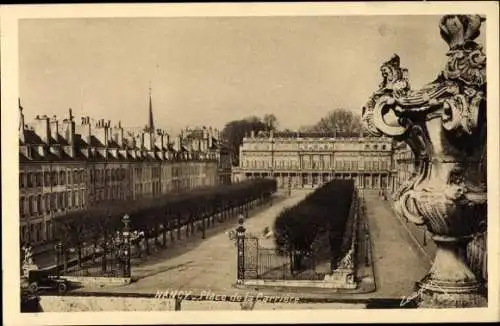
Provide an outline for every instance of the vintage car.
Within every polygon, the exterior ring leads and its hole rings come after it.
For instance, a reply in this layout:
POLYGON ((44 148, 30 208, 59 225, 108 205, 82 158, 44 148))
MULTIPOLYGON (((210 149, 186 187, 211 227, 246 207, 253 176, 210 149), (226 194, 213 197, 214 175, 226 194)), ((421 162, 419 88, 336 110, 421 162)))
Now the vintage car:
POLYGON ((55 275, 43 270, 33 270, 29 272, 28 283, 29 281, 28 290, 31 293, 36 293, 40 290, 56 291, 61 294, 67 292, 71 283, 65 279, 55 275))

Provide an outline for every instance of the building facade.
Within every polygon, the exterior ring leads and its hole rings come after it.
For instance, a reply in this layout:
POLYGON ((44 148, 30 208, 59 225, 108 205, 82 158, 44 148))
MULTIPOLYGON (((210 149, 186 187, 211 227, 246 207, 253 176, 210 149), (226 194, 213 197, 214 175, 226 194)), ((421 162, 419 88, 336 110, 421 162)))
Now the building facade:
POLYGON ((53 218, 74 210, 81 210, 98 203, 113 200, 135 200, 146 197, 150 198, 169 193, 185 191, 199 187, 212 186, 219 183, 219 165, 216 155, 205 149, 210 148, 208 139, 201 139, 199 147, 195 149, 186 146, 181 135, 172 141, 167 132, 153 128, 151 106, 148 126, 140 131, 128 131, 119 124, 112 126, 110 121, 99 120, 95 121, 83 116, 79 125, 77 125, 70 109, 67 117, 60 122, 57 117, 37 116, 32 124, 25 123, 21 105, 19 105, 20 113, 19 136, 19 191, 20 231, 21 243, 28 242, 35 245, 51 242, 54 238, 53 218))
POLYGON ((232 164, 231 153, 229 148, 221 139, 219 130, 215 128, 203 126, 204 127, 187 128, 183 129, 180 136, 183 140, 183 145, 193 151, 200 151, 207 154, 218 162, 218 166, 219 184, 230 184, 231 182, 232 164))
POLYGON ((333 179, 354 179, 357 187, 363 189, 391 190, 394 186, 391 139, 385 138, 353 137, 334 137, 330 135, 286 133, 270 133, 256 135, 252 133, 250 137, 245 137, 240 148, 240 165, 233 169, 233 180, 241 180, 259 177, 273 177, 277 179, 279 188, 314 188, 333 179))
POLYGON ((393 158, 394 174, 393 173, 394 182, 393 183, 395 187, 392 191, 396 190, 413 176, 414 172, 414 162, 415 158, 413 153, 410 148, 406 143, 399 143, 394 145, 393 152, 393 158))

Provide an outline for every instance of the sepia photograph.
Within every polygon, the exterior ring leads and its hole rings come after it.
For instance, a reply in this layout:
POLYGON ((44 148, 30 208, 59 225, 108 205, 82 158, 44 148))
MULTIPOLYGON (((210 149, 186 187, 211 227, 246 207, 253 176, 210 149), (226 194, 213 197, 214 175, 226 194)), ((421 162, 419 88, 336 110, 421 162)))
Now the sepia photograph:
POLYGON ((11 324, 78 324, 113 323, 91 314, 105 311, 122 323, 146 323, 151 313, 172 313, 161 322, 180 323, 175 316, 190 316, 189 323, 208 323, 225 311, 225 321, 242 322, 260 312, 261 321, 279 320, 262 314, 277 309, 307 322, 312 314, 323 314, 324 321, 353 320, 376 308, 378 320, 397 312, 399 322, 410 322, 423 312, 438 309, 428 319, 457 315, 498 319, 498 4, 489 2, 475 8, 470 2, 441 7, 425 2, 418 7, 361 6, 336 3, 308 5, 300 12, 297 4, 139 5, 135 6, 73 5, 35 10, 35 6, 3 6, 1 14, 3 253, 4 286, 4 301, 9 300, 11 324), (486 61, 491 52, 490 85, 488 94, 486 61))

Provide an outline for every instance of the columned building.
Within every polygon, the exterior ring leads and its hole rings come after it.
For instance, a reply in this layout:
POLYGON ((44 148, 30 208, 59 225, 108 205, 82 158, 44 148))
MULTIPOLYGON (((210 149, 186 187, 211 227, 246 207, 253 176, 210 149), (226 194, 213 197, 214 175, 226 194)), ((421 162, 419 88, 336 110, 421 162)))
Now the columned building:
POLYGON ((414 172, 414 155, 409 146, 405 143, 399 143, 394 146, 393 160, 394 172, 393 176, 394 180, 394 186, 393 191, 397 190, 398 188, 411 178, 414 172))
POLYGON ((233 179, 238 180, 266 177, 276 178, 279 188, 314 188, 333 179, 354 179, 356 186, 361 189, 391 190, 393 186, 392 143, 389 138, 349 137, 336 137, 322 134, 276 133, 270 132, 269 134, 263 133, 256 135, 252 133, 249 137, 245 137, 240 148, 240 166, 233 169, 233 179))

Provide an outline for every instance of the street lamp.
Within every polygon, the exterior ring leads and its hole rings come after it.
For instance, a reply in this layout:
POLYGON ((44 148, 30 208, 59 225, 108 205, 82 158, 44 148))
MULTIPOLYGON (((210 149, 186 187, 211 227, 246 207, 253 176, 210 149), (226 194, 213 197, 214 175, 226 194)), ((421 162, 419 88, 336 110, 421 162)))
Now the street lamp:
POLYGON ((130 219, 129 215, 125 214, 121 220, 124 225, 124 227, 122 233, 124 243, 125 247, 124 252, 125 264, 124 275, 125 277, 129 277, 131 276, 130 259, 130 226, 129 228, 130 219))
POLYGON ((237 229, 236 228, 237 244, 237 284, 242 284, 244 280, 244 274, 245 270, 244 263, 244 248, 245 234, 246 228, 243 226, 244 222, 244 218, 240 216, 238 223, 239 225, 237 229))
POLYGON ((60 272, 60 271, 59 267, 61 258, 62 250, 63 246, 62 241, 58 240, 54 247, 56 252, 56 271, 58 277, 60 272))

